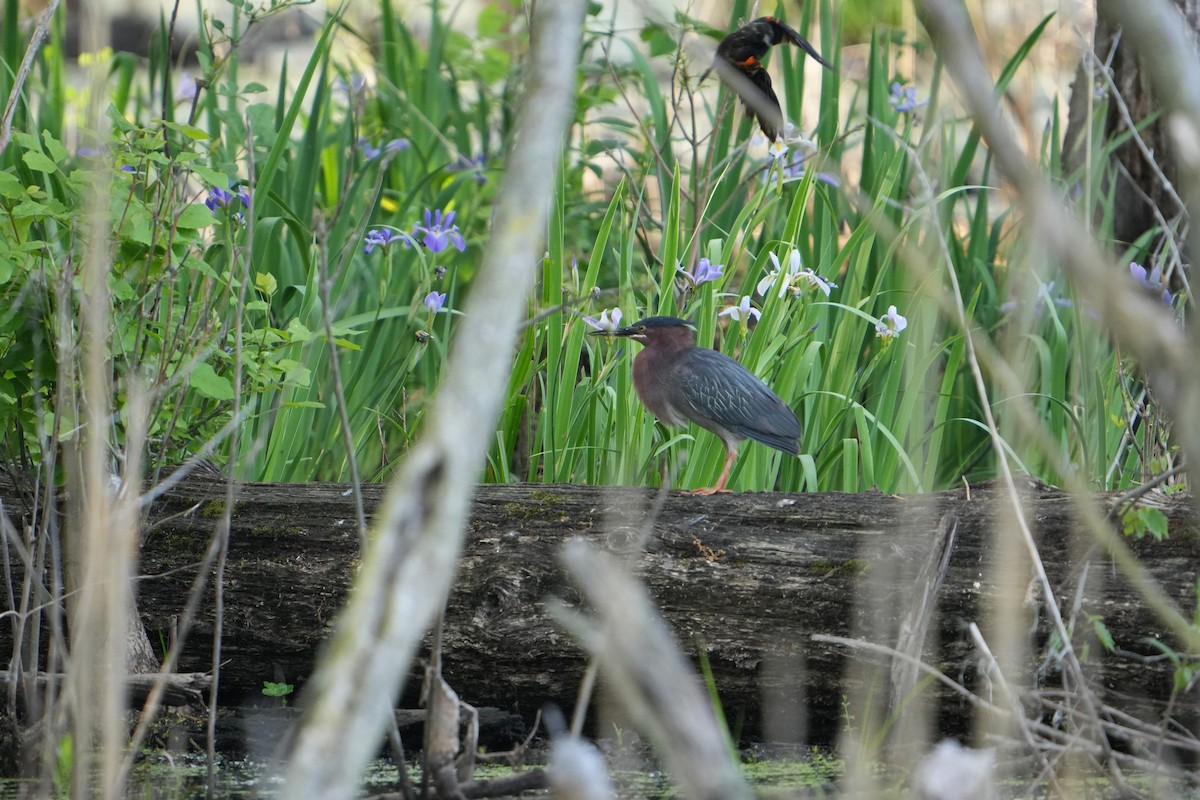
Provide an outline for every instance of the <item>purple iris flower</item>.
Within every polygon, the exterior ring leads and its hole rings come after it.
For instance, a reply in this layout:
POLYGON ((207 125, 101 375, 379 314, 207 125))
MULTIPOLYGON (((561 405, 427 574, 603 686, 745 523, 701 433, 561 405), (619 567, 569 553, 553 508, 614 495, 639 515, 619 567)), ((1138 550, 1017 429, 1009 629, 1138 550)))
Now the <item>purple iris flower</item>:
POLYGON ((892 82, 890 89, 889 102, 898 113, 912 113, 919 107, 928 103, 928 99, 918 100, 915 86, 906 87, 898 82, 892 82))
MULTIPOLYGON (((806 173, 805 162, 807 157, 805 153, 797 149, 788 154, 773 154, 768 157, 768 164, 763 170, 762 179, 765 183, 770 179, 774 162, 783 161, 782 176, 784 181, 802 180, 806 173)), ((836 174, 824 172, 818 172, 815 179, 836 189, 841 189, 841 180, 836 174)))
POLYGON ((445 214, 439 209, 432 212, 426 207, 424 214, 424 225, 416 224, 413 233, 415 239, 419 234, 421 242, 432 252, 439 253, 447 249, 448 245, 453 245, 461 252, 466 250, 466 243, 457 225, 453 224, 456 212, 452 211, 445 214))
POLYGON ((335 89, 346 94, 348 98, 356 96, 363 92, 366 87, 366 79, 364 75, 360 73, 354 73, 349 78, 341 77, 336 78, 334 82, 335 89))
POLYGON ((390 154, 401 151, 409 147, 410 143, 407 139, 401 138, 395 138, 386 142, 380 147, 364 138, 360 137, 358 143, 365 157, 370 160, 375 158, 383 154, 390 154))
POLYGON ((698 263, 694 273, 686 271, 677 261, 677 271, 694 287, 698 286, 704 283, 716 280, 723 276, 723 265, 716 264, 712 264, 708 258, 701 258, 698 263))
POLYGON ((1148 273, 1145 267, 1135 262, 1130 262, 1129 267, 1131 275, 1138 284, 1155 294, 1161 293, 1161 300, 1171 306, 1172 300, 1171 294, 1164 284, 1161 265, 1155 265, 1152 271, 1148 273))
POLYGON ((424 305, 429 309, 432 314, 438 313, 442 308, 447 297, 446 293, 440 293, 436 291, 431 291, 424 299, 424 305))
POLYGON ((218 209, 228 209, 235 199, 240 200, 244 208, 249 208, 250 202, 248 191, 236 185, 229 190, 213 187, 209 190, 209 196, 205 203, 212 212, 216 213, 218 209))
POLYGON ((387 228, 376 228, 369 231, 365 234, 363 252, 368 255, 371 254, 376 247, 386 248, 394 241, 404 239, 403 235, 395 233, 387 228))
POLYGON ((186 101, 192 101, 197 97, 199 86, 193 75, 185 71, 181 76, 174 95, 174 99, 179 102, 186 101))

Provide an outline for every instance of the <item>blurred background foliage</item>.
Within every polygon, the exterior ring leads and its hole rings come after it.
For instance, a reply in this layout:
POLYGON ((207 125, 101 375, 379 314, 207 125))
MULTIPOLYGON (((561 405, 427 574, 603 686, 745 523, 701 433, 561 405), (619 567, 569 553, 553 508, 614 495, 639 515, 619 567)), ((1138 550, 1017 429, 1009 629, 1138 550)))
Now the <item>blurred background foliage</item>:
MULTIPOLYGON (((585 336, 602 314, 676 314, 694 321, 701 345, 720 347, 763 378, 796 410, 805 428, 799 460, 748 444, 729 482, 734 490, 928 491, 994 476, 995 460, 954 308, 961 303, 973 330, 1005 351, 1046 426, 1035 436, 1009 414, 1012 392, 994 384, 990 402, 1015 465, 1053 484, 1067 463, 1099 489, 1130 487, 1171 463, 1175 449, 1138 372, 1109 344, 1102 324, 1034 248, 973 127, 945 94, 941 71, 899 2, 753 3, 804 32, 836 68, 827 72, 793 48, 776 48, 769 63, 792 133, 772 149, 714 75, 698 83, 719 37, 751 16, 751 2, 735 0, 721 20, 693 17, 686 8, 624 26, 599 3, 590 7, 571 144, 564 156, 546 251, 483 480, 706 485, 721 471, 722 444, 707 432, 666 430, 639 406, 630 383, 634 345, 585 336)), ((518 90, 528 80, 525 8, 507 0, 483 4, 473 17, 439 3, 404 8, 382 0, 370 15, 331 16, 305 61, 283 57, 276 73, 248 65, 249 35, 294 4, 232 1, 222 14, 205 16, 190 64, 160 28, 144 57, 106 51, 67 59, 63 17, 56 18, 16 107, 13 142, 0 157, 0 450, 11 467, 56 471, 54 451, 79 435, 78 330, 81 226, 92 187, 103 187, 111 219, 111 350, 113 470, 121 466, 129 386, 140 382, 153 396, 148 458, 155 471, 204 458, 237 478, 270 481, 349 480, 351 458, 365 480, 383 480, 405 453, 432 401, 458 313, 489 235, 492 199, 503 172, 518 90), (81 124, 89 101, 106 108, 98 129, 81 124)), ((1070 204, 1111 210, 1102 176, 1110 143, 1097 136, 1081 168, 1063 163, 1061 106, 1053 97, 1024 122, 1042 137, 1029 143, 1070 204)), ((1050 20, 1030 19, 996 68, 1001 86, 1019 96, 1041 81, 1050 20)), ((1125 248, 1133 291, 1163 292, 1161 255, 1149 235, 1125 248)), ((8 96, 31 25, 4 25, 0 94, 8 96)), ((1182 300, 1167 291, 1163 313, 1182 314, 1182 300)), ((1112 214, 1095 216, 1099 236, 1108 239, 1112 214)), ((3 0, 6 21, 21 18, 16 0, 3 0)), ((1094 118, 1102 119, 1108 99, 1097 92, 1094 118)))

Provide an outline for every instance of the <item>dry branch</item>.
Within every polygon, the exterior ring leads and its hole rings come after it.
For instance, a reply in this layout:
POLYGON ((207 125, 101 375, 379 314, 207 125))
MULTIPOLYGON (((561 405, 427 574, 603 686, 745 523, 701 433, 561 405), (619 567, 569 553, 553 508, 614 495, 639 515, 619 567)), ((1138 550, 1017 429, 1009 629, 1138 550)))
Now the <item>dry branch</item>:
MULTIPOLYGON (((211 687, 211 675, 195 672, 169 675, 166 679, 161 701, 168 706, 198 705, 204 702, 204 693, 211 687)), ((131 701, 139 703, 143 702, 150 693, 158 676, 154 674, 132 674, 121 678, 128 688, 131 701)), ((45 693, 47 682, 53 679, 61 682, 63 675, 55 673, 38 672, 34 678, 35 690, 39 693, 45 693)), ((6 692, 14 680, 13 672, 0 670, 0 686, 6 692)), ((21 676, 28 681, 30 676, 21 676)))

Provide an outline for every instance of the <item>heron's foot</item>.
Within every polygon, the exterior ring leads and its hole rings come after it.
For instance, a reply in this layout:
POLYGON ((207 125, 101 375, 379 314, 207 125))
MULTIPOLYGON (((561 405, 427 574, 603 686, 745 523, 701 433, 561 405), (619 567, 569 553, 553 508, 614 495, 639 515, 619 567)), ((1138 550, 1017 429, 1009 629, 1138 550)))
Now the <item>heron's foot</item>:
POLYGON ((719 493, 731 493, 731 491, 722 487, 715 486, 706 488, 691 490, 684 490, 682 494, 696 496, 710 496, 719 493))

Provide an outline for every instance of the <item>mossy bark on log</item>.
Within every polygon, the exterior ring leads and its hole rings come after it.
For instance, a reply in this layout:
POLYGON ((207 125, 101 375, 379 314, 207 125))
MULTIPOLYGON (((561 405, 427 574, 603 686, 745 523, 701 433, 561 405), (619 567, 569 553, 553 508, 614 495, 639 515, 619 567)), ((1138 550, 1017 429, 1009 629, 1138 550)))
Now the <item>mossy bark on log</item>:
MULTIPOLYGON (((577 646, 548 618, 543 601, 552 596, 578 602, 558 563, 560 546, 577 535, 613 552, 645 551, 631 560, 686 653, 704 649, 728 716, 743 715, 746 733, 827 742, 836 731, 847 691, 847 659, 862 656, 810 640, 810 634, 863 635, 886 645, 914 590, 914 577, 928 556, 940 519, 953 514, 959 528, 923 657, 948 675, 973 686, 977 659, 964 628, 977 621, 987 634, 985 610, 996 588, 989 579, 991 547, 1004 492, 992 485, 919 496, 868 494, 733 494, 702 498, 671 493, 656 520, 650 520, 653 490, 555 485, 480 486, 476 493, 468 539, 446 616, 443 675, 466 702, 533 714, 545 701, 572 704, 586 662, 577 646)), ((351 494, 347 486, 242 484, 238 488, 226 575, 222 699, 232 704, 259 698, 265 679, 302 685, 353 578, 358 556, 351 494)), ((1090 562, 1082 611, 1098 615, 1126 651, 1159 654, 1141 641, 1164 630, 1078 529, 1070 498, 1058 491, 1030 482, 1023 485, 1025 507, 1064 614, 1069 614, 1084 563, 1090 562)), ((143 540, 138 604, 152 640, 171 629, 223 506, 223 483, 189 478, 154 502, 143 540)), ((1194 519, 1183 499, 1161 500, 1172 534, 1166 541, 1133 541, 1133 547, 1179 607, 1192 609, 1199 552, 1194 519)), ((1135 715, 1154 713, 1171 690, 1170 665, 1105 653, 1092 641, 1086 654, 1104 699, 1135 715)), ((178 664, 181 671, 205 671, 211 654, 212 604, 206 602, 178 664)), ((943 728, 970 725, 965 703, 933 687, 939 696, 943 728)), ((1047 639, 1043 617, 1031 602, 1029 627, 1037 655, 1047 639)), ((416 663, 403 705, 416 706, 422 665, 416 663)), ((1031 662, 1026 680, 1054 683, 1053 671, 1031 662)), ((368 514, 380 500, 384 487, 366 486, 368 514)), ((1077 648, 1090 638, 1081 619, 1077 648)))

